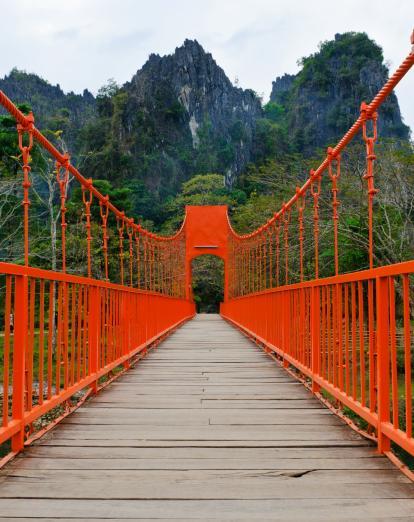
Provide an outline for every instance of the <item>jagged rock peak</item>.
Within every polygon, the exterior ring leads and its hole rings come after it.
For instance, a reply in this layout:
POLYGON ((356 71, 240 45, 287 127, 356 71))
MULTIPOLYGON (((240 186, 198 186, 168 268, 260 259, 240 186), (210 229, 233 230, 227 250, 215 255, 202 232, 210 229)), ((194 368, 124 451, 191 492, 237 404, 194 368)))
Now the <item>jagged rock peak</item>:
POLYGON ((183 49, 189 50, 191 53, 195 54, 197 53, 211 56, 211 54, 206 52, 200 43, 195 39, 185 39, 183 45, 181 46, 176 48, 175 52, 179 51, 183 49))
MULTIPOLYGON (((37 126, 41 128, 45 126, 53 130, 63 130, 65 134, 65 139, 68 146, 74 148, 79 129, 96 114, 96 100, 89 90, 84 89, 82 94, 77 94, 71 91, 66 93, 62 90, 59 84, 53 85, 38 75, 13 68, 9 74, 0 79, 0 89, 17 104, 28 104, 34 113, 37 126)), ((4 113, 1 108, 0 113, 4 113)))
POLYGON ((220 81, 226 84, 229 88, 233 86, 223 70, 216 62, 210 53, 205 51, 201 44, 196 40, 186 39, 181 46, 176 47, 174 53, 161 56, 152 52, 147 61, 132 79, 131 83, 141 75, 158 68, 158 74, 173 74, 176 76, 181 76, 181 81, 190 81, 197 82, 199 74, 201 75, 200 82, 205 82, 210 76, 220 77, 220 81))
POLYGON ((168 54, 162 56, 157 53, 151 53, 144 67, 150 62, 157 62, 162 59, 177 58, 181 57, 206 58, 210 58, 214 61, 212 57, 211 53, 206 52, 200 43, 196 40, 185 39, 182 45, 175 48, 174 53, 168 54))
MULTIPOLYGON (((144 65, 124 87, 128 94, 132 110, 145 112, 161 104, 171 107, 178 102, 183 114, 180 119, 195 148, 200 145, 200 131, 209 124, 212 135, 226 142, 233 158, 226 171, 227 184, 231 184, 236 176, 245 166, 249 160, 253 133, 257 118, 262 117, 262 109, 260 100, 252 90, 244 90, 233 85, 223 70, 216 62, 210 53, 206 52, 197 40, 186 39, 182 45, 176 48, 173 54, 162 56, 152 54, 144 65)), ((179 112, 174 109, 177 116, 179 112)))
MULTIPOLYGON (((337 141, 348 129, 359 115, 359 108, 362 101, 370 102, 388 79, 388 69, 384 62, 382 49, 364 33, 349 32, 342 34, 336 34, 333 40, 323 42, 317 52, 301 60, 301 70, 295 75, 285 75, 275 80, 269 101, 280 105, 284 110, 284 116, 288 126, 288 130, 299 150, 312 153, 316 147, 324 147, 337 141)), ((407 139, 409 135, 409 128, 403 123, 397 99, 393 92, 379 110, 378 130, 381 137, 389 137, 407 139)))
POLYGON ((291 88, 292 84, 295 79, 296 75, 286 74, 282 75, 284 76, 276 77, 275 81, 272 82, 272 89, 270 97, 271 100, 274 100, 278 95, 287 91, 291 88))

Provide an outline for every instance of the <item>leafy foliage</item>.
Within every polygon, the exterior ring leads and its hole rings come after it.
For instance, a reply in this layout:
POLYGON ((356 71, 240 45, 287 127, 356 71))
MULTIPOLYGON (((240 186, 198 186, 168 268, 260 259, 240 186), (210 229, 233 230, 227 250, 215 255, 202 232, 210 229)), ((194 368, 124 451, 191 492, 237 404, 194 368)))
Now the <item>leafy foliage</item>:
MULTIPOLYGON (((287 83, 283 84, 283 78, 275 82, 271 97, 272 104, 267 111, 273 118, 280 119, 281 109, 293 142, 294 150, 311 155, 317 147, 324 147, 337 141, 348 129, 358 116, 361 102, 371 100, 388 78, 388 69, 383 62, 382 49, 364 33, 348 32, 343 34, 336 34, 334 40, 322 42, 317 52, 299 61, 301 68, 298 74, 287 83)), ((408 139, 410 129, 402 122, 397 100, 395 95, 391 94, 379 110, 379 122, 381 136, 408 139)))
POLYGON ((194 300, 196 304, 197 313, 219 313, 219 304, 223 301, 224 273, 224 265, 222 260, 216 256, 204 255, 193 260, 192 267, 192 287, 194 300))

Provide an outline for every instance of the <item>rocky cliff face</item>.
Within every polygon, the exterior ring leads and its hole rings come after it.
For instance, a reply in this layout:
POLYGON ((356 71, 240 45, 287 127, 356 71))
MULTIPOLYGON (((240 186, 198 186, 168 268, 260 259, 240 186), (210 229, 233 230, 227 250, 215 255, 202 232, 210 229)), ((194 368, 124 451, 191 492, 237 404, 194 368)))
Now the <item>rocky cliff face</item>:
POLYGON ((10 99, 18 103, 25 103, 29 105, 35 114, 36 125, 40 128, 48 128, 52 130, 63 130, 68 146, 73 150, 75 146, 75 142, 80 128, 96 114, 96 102, 94 97, 86 88, 81 95, 72 92, 65 94, 59 85, 53 85, 36 75, 13 69, 10 74, 0 79, 0 87, 10 99))
POLYGON ((197 41, 186 40, 183 45, 175 50, 174 54, 162 57, 153 54, 142 68, 123 88, 128 97, 125 107, 123 122, 133 131, 139 113, 138 123, 142 125, 142 117, 147 118, 153 113, 163 112, 162 119, 171 132, 182 144, 189 142, 196 156, 206 144, 206 138, 226 152, 212 168, 225 173, 227 183, 231 185, 250 159, 253 134, 257 118, 261 116, 262 110, 260 101, 253 91, 240 89, 232 85, 223 70, 216 63, 210 53, 206 53, 197 41))
MULTIPOLYGON (((298 150, 310 152, 317 147, 325 147, 340 138, 352 124, 359 114, 359 108, 362 101, 370 102, 388 78, 388 70, 383 61, 382 50, 363 33, 346 33, 341 35, 337 34, 334 40, 323 43, 319 52, 302 60, 302 70, 296 75, 285 75, 276 79, 273 85, 270 101, 283 107, 288 129, 298 150)), ((397 98, 393 93, 383 105, 379 112, 378 130, 381 137, 408 138, 409 128, 403 124, 397 98)))

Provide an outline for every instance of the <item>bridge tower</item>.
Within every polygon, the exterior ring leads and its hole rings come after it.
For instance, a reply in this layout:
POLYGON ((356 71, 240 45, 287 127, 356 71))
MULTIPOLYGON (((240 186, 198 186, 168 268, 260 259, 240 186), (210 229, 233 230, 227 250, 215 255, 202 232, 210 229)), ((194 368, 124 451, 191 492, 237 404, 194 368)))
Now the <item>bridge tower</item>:
POLYGON ((228 209, 226 205, 218 205, 216 206, 186 206, 186 220, 185 224, 186 232, 186 298, 190 299, 192 296, 192 260, 197 257, 204 255, 214 255, 224 260, 224 301, 228 301, 228 242, 229 226, 227 213, 228 209))

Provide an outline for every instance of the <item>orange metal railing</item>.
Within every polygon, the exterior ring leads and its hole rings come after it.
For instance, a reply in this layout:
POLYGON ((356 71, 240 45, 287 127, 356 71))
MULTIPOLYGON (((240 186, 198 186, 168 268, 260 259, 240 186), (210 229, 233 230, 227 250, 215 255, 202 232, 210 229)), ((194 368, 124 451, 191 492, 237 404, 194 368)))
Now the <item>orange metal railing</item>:
POLYGON ((285 286, 234 299, 222 304, 221 314, 282 358, 285 364, 295 367, 309 383, 314 393, 327 392, 326 396, 337 408, 341 405, 348 407, 377 431, 379 450, 390 451, 390 440, 414 456, 414 440, 412 436, 412 337, 410 289, 410 278, 414 272, 414 261, 390 266, 285 286), (402 289, 403 327, 398 330, 396 309, 397 285, 402 289), (403 370, 397 371, 397 356, 401 354, 403 370))
POLYGON ((189 301, 114 284, 61 273, 10 264, 0 263, 0 272, 5 282, 5 306, 4 310, 2 426, 0 430, 0 444, 12 438, 12 451, 19 451, 23 446, 24 440, 32 434, 34 421, 88 386, 96 391, 99 379, 109 374, 117 367, 128 362, 131 357, 145 351, 148 346, 194 314, 194 306, 189 301), (14 310, 12 328, 10 322, 10 310, 14 310), (52 328, 54 312, 56 316, 56 328, 52 328))
POLYGON ((412 51, 370 104, 362 104, 360 117, 334 148, 328 148, 326 157, 316 170, 311 170, 308 179, 267 223, 252 233, 242 236, 236 234, 229 223, 229 300, 221 305, 222 315, 283 361, 285 366, 295 369, 296 374, 317 394, 339 411, 346 410, 366 432, 377 439, 380 452, 390 452, 392 442, 414 457, 412 409, 413 395, 412 385, 414 260, 375 268, 374 219, 376 188, 374 182, 375 143, 377 139, 377 111, 398 83, 414 64, 414 53, 412 51), (340 193, 341 173, 341 153, 360 132, 365 146, 366 218, 366 270, 341 275, 341 256, 339 236, 340 193), (322 212, 324 216, 324 255, 331 256, 321 279, 320 253, 322 212), (329 232, 331 240, 325 240, 329 232))
POLYGON ((90 179, 86 180, 71 163, 68 154, 62 154, 34 125, 33 114, 26 116, 0 90, 0 104, 16 119, 22 172, 23 236, 23 264, 0 263, 0 324, 3 330, 0 334, 0 384, 2 389, 1 410, 0 444, 10 442, 10 449, 14 452, 21 450, 26 440, 32 438, 34 433, 71 408, 72 403, 82 399, 81 390, 96 391, 102 379, 110 379, 135 356, 146 352, 147 348, 194 314, 194 304, 186 298, 185 257, 185 222, 177 233, 170 237, 159 236, 146 230, 114 206, 107 195, 101 194, 90 179), (34 163, 31 158, 37 146, 46 151, 55 161, 54 172, 57 188, 54 204, 60 211, 60 233, 55 243, 59 253, 60 271, 34 267, 32 262, 30 201, 34 163), (68 261, 67 248, 72 226, 81 233, 79 244, 86 250, 84 267, 79 267, 68 261), (71 217, 67 208, 67 202, 76 187, 69 188, 71 177, 77 181, 81 190, 83 211, 71 217))

